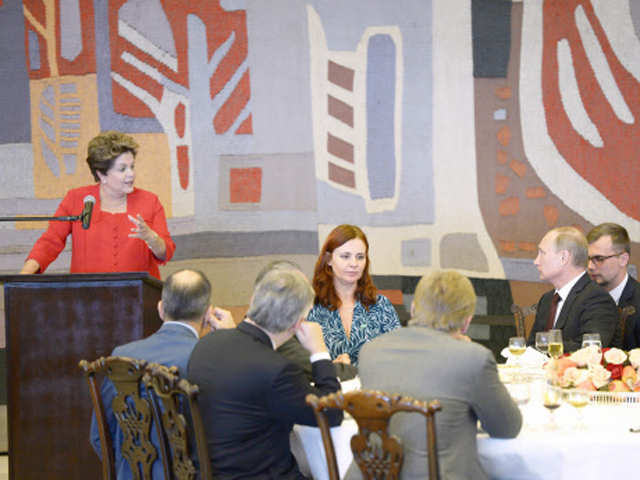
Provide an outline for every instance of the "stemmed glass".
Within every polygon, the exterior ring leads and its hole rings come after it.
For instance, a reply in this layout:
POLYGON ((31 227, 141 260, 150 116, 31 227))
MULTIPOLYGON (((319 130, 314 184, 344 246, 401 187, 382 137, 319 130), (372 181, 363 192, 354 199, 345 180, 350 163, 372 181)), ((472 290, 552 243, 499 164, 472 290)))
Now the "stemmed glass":
MULTIPOLYGON (((520 368, 520 357, 526 350, 526 342, 524 337, 510 337, 509 340, 508 346, 510 353, 515 359, 514 364, 515 367, 520 368)), ((516 379, 520 379, 517 376, 516 379)))
POLYGON ((557 429, 557 425, 555 421, 554 412, 561 404, 562 393, 560 389, 552 385, 548 384, 545 390, 544 395, 544 399, 543 403, 544 407, 548 409, 550 413, 548 426, 551 431, 557 429))
POLYGON ((595 345, 598 347, 598 351, 601 351, 602 347, 601 338, 599 333, 584 333, 582 341, 582 348, 589 347, 587 346, 595 345))
POLYGON ((563 348, 562 331, 558 329, 553 329, 548 331, 548 352, 551 357, 555 359, 560 358, 563 354, 563 348))
POLYGON ((586 428, 583 415, 582 409, 587 406, 590 400, 589 393, 585 390, 578 389, 574 389, 569 392, 567 397, 567 401, 578 411, 579 418, 578 423, 578 429, 583 430, 586 428))
POLYGON ((549 337, 548 332, 544 331, 536 332, 535 341, 535 348, 540 352, 548 356, 548 351, 549 337))

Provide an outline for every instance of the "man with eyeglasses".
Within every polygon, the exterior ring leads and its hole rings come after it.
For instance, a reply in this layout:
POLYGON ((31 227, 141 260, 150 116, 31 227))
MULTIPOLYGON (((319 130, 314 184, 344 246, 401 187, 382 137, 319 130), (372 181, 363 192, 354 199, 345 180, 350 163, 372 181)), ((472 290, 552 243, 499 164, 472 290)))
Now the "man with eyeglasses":
POLYGON ((610 347, 618 320, 618 311, 614 301, 606 291, 589 278, 586 272, 588 257, 588 247, 586 237, 575 227, 559 227, 550 231, 543 237, 538 246, 538 254, 534 263, 540 274, 540 279, 552 284, 554 289, 544 294, 538 302, 535 321, 528 340, 528 344, 533 344, 537 332, 552 329, 561 329, 565 352, 571 352, 581 348, 583 333, 599 333, 603 347, 610 347))
POLYGON ((630 241, 628 233, 624 227, 614 223, 604 223, 597 226, 587 234, 588 248, 588 272, 591 279, 607 290, 620 309, 631 305, 635 308, 635 312, 627 317, 623 333, 621 328, 612 344, 627 350, 640 346, 640 287, 638 282, 628 274, 628 266, 630 258, 630 241))

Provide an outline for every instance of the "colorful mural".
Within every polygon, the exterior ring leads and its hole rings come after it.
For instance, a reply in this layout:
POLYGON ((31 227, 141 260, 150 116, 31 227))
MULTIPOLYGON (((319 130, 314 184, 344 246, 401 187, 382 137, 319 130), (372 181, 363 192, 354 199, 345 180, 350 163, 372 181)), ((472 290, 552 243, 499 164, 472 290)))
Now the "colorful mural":
MULTIPOLYGON (((0 189, 0 209, 7 213, 50 214, 67 189, 93 181, 84 162, 87 141, 100 130, 115 129, 131 133, 140 143, 138 185, 159 194, 179 250, 165 271, 196 263, 233 277, 219 293, 225 304, 243 305, 259 258, 294 255, 308 270, 327 232, 339 223, 358 223, 370 237, 373 274, 397 304, 406 301, 405 279, 416 278, 432 268, 454 268, 478 280, 506 282, 516 300, 529 301, 527 285, 538 280, 532 264, 540 237, 552 226, 575 225, 586 231, 596 223, 613 220, 626 226, 636 243, 640 237, 640 205, 633 194, 640 181, 640 163, 637 158, 640 65, 639 44, 640 6, 628 0, 474 0, 462 2, 443 0, 279 1, 275 2, 156 0, 18 0, 0 2, 0 51, 6 65, 0 72, 2 108, 13 113, 0 118, 0 161, 6 166, 0 189)), ((0 271, 16 272, 43 225, 0 225, 0 271)), ((66 253, 51 267, 61 272, 69 267, 66 253)), ((636 264, 640 249, 634 242, 632 260, 636 264)))

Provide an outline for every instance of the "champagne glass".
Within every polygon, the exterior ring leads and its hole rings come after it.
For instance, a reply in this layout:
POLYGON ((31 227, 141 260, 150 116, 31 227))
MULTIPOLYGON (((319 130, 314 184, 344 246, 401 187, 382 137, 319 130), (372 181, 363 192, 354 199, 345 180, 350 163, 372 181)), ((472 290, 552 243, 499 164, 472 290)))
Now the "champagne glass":
POLYGON ((582 349, 589 346, 594 345, 598 347, 598 351, 601 351, 602 347, 601 338, 599 333, 584 333, 582 340, 582 349))
POLYGON ((551 357, 555 359, 560 358, 563 354, 563 350, 562 331, 558 329, 553 329, 548 331, 548 352, 551 357))
POLYGON ((582 409, 588 405, 590 398, 589 393, 585 390, 578 389, 574 389, 569 392, 567 397, 567 401, 578 411, 579 420, 578 421, 578 429, 583 430, 586 428, 584 421, 584 417, 582 411, 582 409))
POLYGON ((535 340, 535 348, 540 352, 548 356, 548 351, 549 337, 548 332, 542 331, 536 333, 535 340))
POLYGON ((510 353, 514 358, 514 366, 520 368, 520 356, 525 353, 526 347, 526 342, 524 337, 510 337, 509 340, 508 346, 510 353))
POLYGON ((548 425, 550 430, 557 430, 557 425, 555 421, 554 412, 561 404, 562 393, 560 389, 552 385, 547 385, 544 394, 543 406, 548 409, 549 413, 549 423, 548 425))

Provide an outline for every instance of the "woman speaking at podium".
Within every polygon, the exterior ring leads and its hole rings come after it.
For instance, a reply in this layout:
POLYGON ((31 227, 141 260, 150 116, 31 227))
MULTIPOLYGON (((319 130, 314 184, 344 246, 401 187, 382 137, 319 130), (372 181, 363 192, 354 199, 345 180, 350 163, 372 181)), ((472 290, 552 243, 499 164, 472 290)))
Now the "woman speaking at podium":
POLYGON ((145 271, 160 279, 158 266, 170 260, 176 247, 170 236, 163 207, 155 194, 134 187, 135 174, 134 163, 139 144, 131 137, 120 132, 108 131, 93 138, 88 145, 87 163, 97 183, 70 190, 59 205, 54 216, 73 216, 83 212, 82 221, 50 221, 49 226, 31 250, 21 272, 27 274, 44 272, 50 263, 54 261, 63 249, 68 235, 72 235, 72 246, 71 273, 145 271))

